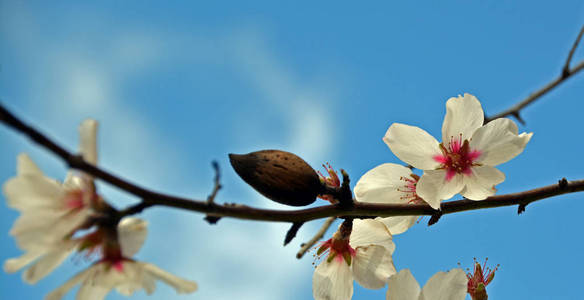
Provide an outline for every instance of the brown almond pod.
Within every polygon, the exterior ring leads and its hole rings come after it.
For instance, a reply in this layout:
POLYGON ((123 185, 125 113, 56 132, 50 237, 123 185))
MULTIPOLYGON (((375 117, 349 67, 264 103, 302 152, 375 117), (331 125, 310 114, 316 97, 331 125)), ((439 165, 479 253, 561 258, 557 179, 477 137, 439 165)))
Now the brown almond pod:
POLYGON ((261 194, 270 199, 279 203, 294 206, 304 206, 313 203, 316 199, 317 195, 321 192, 322 186, 319 177, 312 167, 302 159, 296 155, 288 152, 277 150, 263 150, 242 155, 234 154, 229 154, 231 164, 239 176, 261 194))

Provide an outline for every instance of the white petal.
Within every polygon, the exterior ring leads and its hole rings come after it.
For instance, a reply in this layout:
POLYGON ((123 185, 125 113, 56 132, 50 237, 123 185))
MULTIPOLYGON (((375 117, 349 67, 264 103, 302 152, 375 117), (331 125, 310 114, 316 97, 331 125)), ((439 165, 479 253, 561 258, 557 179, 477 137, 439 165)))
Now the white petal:
POLYGON ((123 262, 122 273, 116 271, 112 273, 113 277, 116 277, 116 280, 108 283, 111 286, 115 286, 116 290, 120 293, 125 296, 131 296, 135 292, 139 290, 143 287, 143 279, 145 275, 144 266, 143 268, 144 263, 127 261, 123 262))
POLYGON ((341 261, 334 259, 330 262, 323 260, 317 267, 313 275, 313 296, 315 300, 349 300, 352 298, 353 290, 353 276, 350 268, 344 260, 341 261))
POLYGON ((79 128, 80 140, 80 152, 85 160, 93 165, 97 165, 97 128, 98 124, 96 120, 88 119, 83 121, 79 128))
POLYGON ((362 286, 369 289, 378 289, 384 287, 389 277, 396 273, 391 254, 385 247, 374 245, 364 247, 360 247, 356 249, 356 255, 353 260, 353 274, 356 281, 362 286))
POLYGON ((48 294, 45 298, 45 300, 59 300, 70 290, 76 285, 81 282, 84 281, 91 276, 94 272, 93 268, 97 266, 95 265, 83 271, 78 273, 73 277, 66 282, 55 290, 48 294))
POLYGON ((39 175, 44 176, 42 172, 39 168, 30 158, 27 154, 23 153, 22 153, 18 155, 17 160, 17 174, 20 175, 39 175))
POLYGON ((90 214, 89 209, 76 210, 78 211, 68 212, 36 211, 23 214, 16 222, 10 232, 15 238, 18 246, 22 249, 30 250, 49 247, 61 242, 66 237, 70 235, 74 230, 78 228, 86 221, 90 214))
POLYGON ((143 244, 147 235, 147 222, 141 219, 132 217, 128 217, 121 220, 118 225, 118 239, 121 246, 122 253, 124 257, 132 257, 139 251, 143 244))
POLYGON ((448 181, 446 179, 446 171, 441 169, 439 170, 432 170, 424 171, 424 173, 417 184, 416 189, 417 194, 429 204, 433 209, 440 209, 440 203, 442 200, 449 199, 462 190, 463 186, 463 182, 462 175, 458 174, 453 177, 448 181))
POLYGON ((532 133, 523 133, 519 135, 517 126, 512 120, 505 118, 499 118, 488 123, 476 131, 472 137, 470 144, 471 149, 480 151, 481 153, 476 162, 491 166, 495 166, 508 161, 522 152, 532 136, 532 133))
POLYGON ((505 180, 505 176, 502 172, 491 166, 478 166, 471 168, 472 174, 468 176, 463 176, 465 186, 461 193, 462 196, 472 200, 482 200, 495 194, 497 190, 496 190, 495 186, 505 180))
POLYGON ((39 210, 29 211, 24 213, 15 221, 13 226, 9 232, 14 237, 19 248, 30 251, 33 250, 45 250, 53 246, 56 242, 60 242, 70 231, 63 233, 62 227, 56 228, 57 230, 51 230, 59 221, 62 218, 66 218, 66 211, 61 211, 47 210, 45 211, 39 210))
MULTIPOLYGON (((369 171, 360 178, 354 189, 356 199, 361 202, 380 203, 408 203, 409 199, 403 191, 407 190, 406 185, 406 181, 401 178, 406 178, 414 180, 411 176, 412 172, 409 168, 397 164, 385 163, 369 171)), ((377 220, 384 223, 392 235, 403 233, 415 223, 417 217, 413 216, 396 216, 398 217, 377 218, 377 220)))
POLYGON ((469 94, 464 94, 464 96, 453 97, 448 100, 446 104, 446 113, 442 128, 442 137, 444 145, 448 145, 452 137, 453 138, 457 139, 462 135, 462 141, 470 139, 474 132, 483 125, 484 119, 484 113, 480 103, 477 98, 469 94))
POLYGON ((19 270, 32 262, 42 255, 43 255, 43 251, 29 251, 17 258, 7 259, 4 264, 4 271, 8 273, 13 273, 19 270))
POLYGON ((448 273, 442 272, 438 272, 430 278, 423 288, 421 293, 420 300, 464 300, 466 296, 468 279, 464 271, 458 268, 450 270, 448 273))
POLYGON ((378 218, 374 219, 383 223, 387 228, 392 235, 400 234, 406 231, 411 227, 417 223, 418 216, 393 216, 395 217, 378 218))
POLYGON ((356 200, 361 202, 382 203, 407 203, 408 199, 403 198, 406 181, 399 178, 411 178, 412 171, 408 168, 401 165, 389 163, 385 163, 370 170, 361 177, 357 183, 354 189, 356 200))
POLYGON ((421 290, 419 285, 411 273, 409 269, 402 269, 400 272, 390 277, 388 283, 388 290, 386 294, 386 300, 418 300, 421 290))
POLYGON ((60 184, 56 181, 44 176, 40 175, 27 174, 12 178, 4 184, 3 189, 8 206, 21 211, 36 208, 53 208, 62 207, 63 203, 62 199, 64 195, 64 192, 60 184))
POLYGON ((417 127, 397 123, 393 123, 388 129, 383 139, 396 156, 403 161, 419 169, 426 170, 434 169, 440 166, 438 162, 434 160, 434 157, 442 154, 439 147, 439 142, 433 137, 425 131, 417 127))
POLYGON ((156 285, 156 278, 155 278, 151 275, 147 273, 144 273, 142 279, 142 286, 148 295, 150 295, 155 291, 156 285))
POLYGON ((86 281, 81 286, 76 296, 75 300, 103 300, 111 290, 113 288, 94 284, 86 281))
POLYGON ((70 240, 59 244, 56 248, 44 255, 39 259, 32 265, 23 273, 23 277, 24 281, 30 284, 34 284, 46 276, 50 273, 57 267, 71 254, 78 244, 79 243, 75 241, 70 240))
POLYGON ((156 266, 151 264, 143 263, 144 269, 146 272, 155 278, 164 282, 175 289, 177 293, 191 293, 197 291, 197 286, 196 282, 183 279, 161 269, 156 266))
POLYGON ((392 237, 385 225, 381 222, 370 219, 354 219, 352 231, 350 238, 350 246, 355 249, 358 247, 373 245, 377 245, 385 247, 391 253, 395 251, 395 246, 392 240, 392 237))

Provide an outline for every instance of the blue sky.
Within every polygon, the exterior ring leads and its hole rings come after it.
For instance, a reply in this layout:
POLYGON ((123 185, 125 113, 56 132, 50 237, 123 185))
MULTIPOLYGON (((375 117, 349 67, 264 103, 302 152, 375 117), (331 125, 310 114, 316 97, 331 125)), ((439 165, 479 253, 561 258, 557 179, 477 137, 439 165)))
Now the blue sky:
MULTIPOLYGON (((224 187, 217 200, 271 208, 284 208, 258 195, 241 181, 229 166, 227 154, 274 148, 295 152, 315 167, 325 162, 347 170, 355 183, 362 173, 384 162, 399 162, 381 139, 391 122, 416 125, 439 137, 447 98, 467 92, 479 97, 487 114, 501 111, 557 76, 584 19, 584 4, 580 1, 461 1, 389 3, 381 1, 362 4, 351 2, 275 2, 151 3, 139 1, 89 3, 0 1, 0 98, 7 107, 70 149, 77 148, 77 125, 88 116, 100 120, 100 166, 155 190, 202 199, 212 190, 212 159, 222 166, 224 187)), ((394 237, 396 268, 409 268, 421 284, 437 271, 455 268, 458 262, 470 268, 473 256, 501 266, 489 290, 492 299, 577 299, 580 295, 581 254, 584 250, 581 231, 582 194, 571 194, 531 204, 523 215, 517 217, 515 206, 445 216, 434 226, 426 227, 427 218, 406 233, 394 237)), ((311 298, 312 257, 294 258, 300 243, 310 238, 322 221, 305 224, 291 245, 281 246, 288 225, 223 219, 213 227, 203 222, 202 215, 157 207, 140 215, 150 222, 150 234, 138 258, 198 282, 200 291, 177 299, 307 299, 311 298)), ((583 179, 581 120, 584 75, 580 74, 524 110, 521 130, 535 133, 524 154, 499 167, 508 177, 499 187, 499 193, 510 193, 554 183, 560 178, 583 179)), ((16 154, 26 151, 49 176, 63 179, 66 169, 62 162, 4 127, 0 127, 0 181, 14 176, 16 154)), ((25 285, 18 274, 1 274, 1 299, 37 299, 89 264, 81 257, 74 257, 36 286, 25 285)), ((5 206, 0 213, 0 256, 2 260, 21 254, 7 233, 18 214, 5 206)), ((99 188, 109 201, 122 208, 138 199, 101 183, 99 188)), ((385 290, 369 291, 356 286, 354 299, 385 299, 385 290)), ((160 283, 155 298, 175 297, 174 291, 160 283)), ((574 62, 584 58, 584 49, 576 51, 574 62)), ((134 299, 148 298, 141 292, 134 299)), ((107 299, 122 299, 114 293, 107 299)))

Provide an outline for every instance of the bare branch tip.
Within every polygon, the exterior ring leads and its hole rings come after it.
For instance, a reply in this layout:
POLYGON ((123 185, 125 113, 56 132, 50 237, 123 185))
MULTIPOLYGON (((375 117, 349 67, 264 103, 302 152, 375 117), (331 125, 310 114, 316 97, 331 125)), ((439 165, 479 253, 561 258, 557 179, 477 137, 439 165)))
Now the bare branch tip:
POLYGON ((283 245, 285 246, 291 242, 293 240, 301 226, 305 223, 303 222, 294 222, 290 228, 287 232, 285 238, 284 243, 283 245))
POLYGON ((443 214, 441 210, 437 210, 430 218, 428 222, 428 226, 431 226, 435 224, 439 221, 443 214))
POLYGON ((525 212, 527 204, 522 203, 518 205, 518 207, 517 214, 520 215, 524 212, 525 212))

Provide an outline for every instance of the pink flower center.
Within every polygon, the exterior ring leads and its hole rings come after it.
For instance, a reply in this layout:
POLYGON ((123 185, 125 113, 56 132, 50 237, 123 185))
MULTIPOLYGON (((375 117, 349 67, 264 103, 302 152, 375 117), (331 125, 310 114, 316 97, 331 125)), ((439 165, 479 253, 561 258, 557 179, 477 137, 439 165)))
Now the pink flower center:
POLYGON ((124 261, 120 260, 113 263, 113 265, 114 269, 118 271, 118 272, 122 272, 123 270, 123 262, 124 261))
POLYGON ((352 259, 356 254, 356 251, 351 247, 349 243, 349 239, 340 238, 340 234, 338 232, 333 235, 333 238, 321 243, 321 244, 317 251, 316 259, 319 259, 326 255, 327 257, 327 262, 331 262, 333 259, 339 262, 345 261, 350 267, 352 259))
POLYGON ((471 167, 481 165, 474 162, 481 156, 481 152, 477 150, 470 150, 469 140, 462 141, 462 135, 458 139, 452 138, 446 147, 442 142, 439 146, 442 152, 442 155, 436 155, 432 158, 441 164, 440 169, 446 169, 446 180, 450 181, 456 174, 471 175, 472 173, 471 167))
POLYGON ((84 194, 82 190, 76 189, 78 190, 73 190, 67 193, 64 203, 66 208, 71 210, 75 210, 80 209, 84 207, 84 203, 83 198, 84 194))
POLYGON ((122 264, 126 261, 130 261, 132 260, 123 257, 115 258, 108 258, 106 257, 97 262, 100 263, 106 264, 106 270, 108 270, 112 268, 118 272, 123 272, 124 268, 124 264, 122 264))

